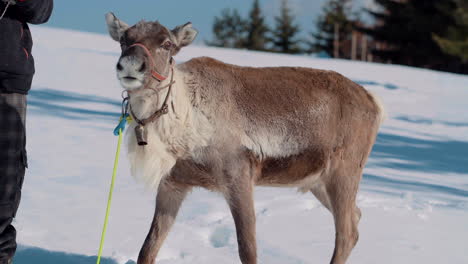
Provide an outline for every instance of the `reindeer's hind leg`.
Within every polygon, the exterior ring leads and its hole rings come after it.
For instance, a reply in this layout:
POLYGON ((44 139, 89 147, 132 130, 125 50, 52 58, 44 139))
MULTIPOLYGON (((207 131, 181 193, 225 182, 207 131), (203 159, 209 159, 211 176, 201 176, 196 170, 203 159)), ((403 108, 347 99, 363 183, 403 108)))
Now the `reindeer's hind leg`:
MULTIPOLYGON (((326 189, 324 184, 320 183, 315 186, 310 190, 313 194, 321 203, 324 206, 333 214, 333 209, 332 209, 330 200, 326 189)), ((355 218, 356 224, 359 223, 361 216, 361 211, 356 205, 355 210, 355 218)))
POLYGON ((344 264, 358 240, 358 225, 361 215, 360 209, 356 205, 356 197, 358 189, 358 185, 361 178, 362 169, 358 168, 348 168, 343 162, 342 166, 329 175, 325 176, 324 182, 315 186, 311 191, 324 206, 333 214, 335 222, 335 247, 332 259, 330 264, 344 264))
POLYGON ((180 207, 184 199, 191 188, 187 186, 164 181, 159 185, 156 201, 156 208, 152 224, 138 257, 138 264, 151 264, 155 263, 155 259, 160 248, 174 222, 180 207))
POLYGON ((314 195, 322 204, 324 206, 333 214, 333 211, 331 207, 331 204, 328 193, 327 194, 326 186, 322 183, 317 183, 311 190, 311 191, 314 195))

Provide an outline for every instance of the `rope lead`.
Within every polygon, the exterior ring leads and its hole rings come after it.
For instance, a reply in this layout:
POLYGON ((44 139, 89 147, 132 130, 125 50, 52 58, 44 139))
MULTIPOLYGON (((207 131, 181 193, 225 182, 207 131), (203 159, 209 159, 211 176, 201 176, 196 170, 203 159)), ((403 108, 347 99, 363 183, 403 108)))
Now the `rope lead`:
POLYGON ((120 129, 119 128, 117 149, 114 164, 113 171, 110 188, 109 192, 107 205, 104 223, 100 243, 96 264, 100 264, 100 261, 102 253, 105 238, 107 226, 110 210, 113 191, 116 175, 119 160, 121 143, 122 141, 122 129, 120 129))
POLYGON ((11 2, 9 1, 7 1, 6 4, 6 6, 0 17, 0 20, 2 20, 7 11, 9 6, 10 6, 11 2))

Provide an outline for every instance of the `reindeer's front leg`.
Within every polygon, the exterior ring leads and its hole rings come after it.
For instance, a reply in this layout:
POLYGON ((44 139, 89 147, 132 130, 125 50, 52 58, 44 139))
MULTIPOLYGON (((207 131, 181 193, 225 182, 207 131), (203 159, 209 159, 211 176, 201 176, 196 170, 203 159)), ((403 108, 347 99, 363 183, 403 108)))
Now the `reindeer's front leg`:
POLYGON ((256 241, 256 223, 254 206, 253 195, 254 184, 253 182, 254 176, 253 174, 254 170, 251 166, 251 164, 245 164, 245 166, 239 166, 237 172, 229 176, 232 181, 228 186, 226 197, 228 203, 235 223, 236 229, 239 252, 239 254, 242 264, 257 264, 256 241))
POLYGON ((159 187, 156 200, 156 208, 152 224, 138 257, 138 264, 154 264, 157 254, 161 247, 163 242, 167 236, 174 222, 180 207, 183 201, 190 189, 190 187, 173 183, 169 181, 162 181, 159 187))

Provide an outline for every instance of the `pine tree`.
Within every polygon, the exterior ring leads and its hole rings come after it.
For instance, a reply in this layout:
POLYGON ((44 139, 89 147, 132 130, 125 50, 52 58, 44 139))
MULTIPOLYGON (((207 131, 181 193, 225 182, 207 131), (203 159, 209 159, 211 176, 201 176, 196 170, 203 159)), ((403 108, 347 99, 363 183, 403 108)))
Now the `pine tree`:
MULTIPOLYGON (((332 58, 334 52, 335 26, 336 24, 339 29, 339 39, 342 41, 350 38, 353 27, 353 23, 351 17, 351 0, 330 0, 324 4, 323 12, 319 17, 316 23, 317 31, 311 33, 313 41, 309 42, 309 53, 315 52, 314 53, 324 52, 332 58)), ((339 57, 343 59, 344 55, 343 47, 340 47, 339 52, 339 57)))
POLYGON ((282 0, 280 14, 279 16, 275 17, 275 28, 273 32, 273 39, 272 39, 274 51, 293 54, 302 52, 300 45, 301 40, 297 38, 297 34, 299 33, 300 29, 298 25, 293 22, 294 18, 291 10, 288 6, 287 0, 282 0))
POLYGON ((443 37, 436 35, 433 36, 437 43, 445 53, 458 57, 464 62, 468 62, 468 1, 464 0, 460 0, 458 3, 458 7, 457 11, 453 14, 456 22, 455 26, 449 28, 448 31, 447 36, 443 37))
POLYGON ((221 16, 216 16, 213 26, 214 41, 206 41, 207 45, 222 47, 237 48, 242 48, 245 46, 246 32, 246 24, 245 20, 241 17, 236 9, 232 10, 228 8, 222 10, 221 16))
POLYGON ((450 14, 455 11, 456 6, 454 0, 375 0, 382 11, 376 11, 368 10, 367 12, 375 18, 377 22, 372 28, 360 29, 369 35, 376 41, 384 45, 384 49, 372 50, 373 55, 384 61, 399 64, 445 70, 451 70, 451 64, 455 62, 452 58, 443 53, 433 38, 433 34, 440 35, 445 35, 448 27, 454 24, 454 19, 450 14))
POLYGON ((259 3, 259 0, 254 0, 252 8, 250 12, 249 17, 247 28, 248 33, 245 45, 246 49, 257 50, 266 50, 267 48, 266 46, 269 40, 267 36, 269 29, 265 22, 265 17, 262 15, 261 10, 259 3))

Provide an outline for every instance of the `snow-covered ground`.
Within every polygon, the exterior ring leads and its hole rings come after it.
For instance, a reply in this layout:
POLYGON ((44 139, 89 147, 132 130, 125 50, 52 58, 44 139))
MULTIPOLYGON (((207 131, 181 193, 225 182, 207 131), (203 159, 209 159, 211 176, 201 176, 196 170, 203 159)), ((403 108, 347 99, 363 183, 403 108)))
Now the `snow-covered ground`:
MULTIPOLYGON (((209 56, 234 64, 256 66, 300 66, 336 70, 382 97, 389 116, 381 130, 364 175, 358 198, 363 215, 360 225, 360 239, 348 263, 468 263, 468 77, 406 67, 346 61, 202 47, 187 47, 175 59, 182 62, 196 56, 209 56)), ((16 220, 20 247, 16 263, 94 263, 94 258, 86 257, 97 254, 117 139, 111 134, 119 116, 121 89, 116 80, 114 70, 120 47, 107 36, 33 26, 35 41, 34 53, 37 69, 33 87, 28 98, 28 135, 29 169, 26 176, 20 210, 16 220), (67 252, 81 255, 67 255, 55 252, 67 252)), ((328 263, 333 250, 334 228, 331 214, 310 194, 298 194, 295 189, 257 188, 255 199, 258 235, 259 263, 270 264, 328 263)), ((197 188, 186 200, 178 218, 158 257, 159 264, 218 263, 239 263, 233 222, 226 204, 220 195, 197 188)), ((135 260, 150 225, 154 208, 154 193, 147 191, 130 176, 128 162, 122 154, 114 195, 104 254, 119 263, 135 260)))

